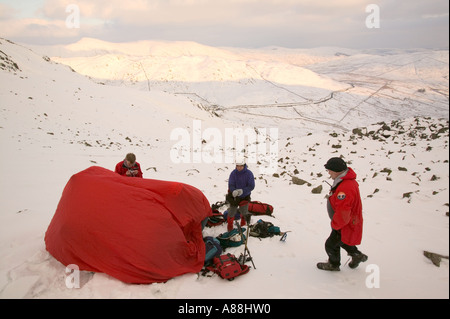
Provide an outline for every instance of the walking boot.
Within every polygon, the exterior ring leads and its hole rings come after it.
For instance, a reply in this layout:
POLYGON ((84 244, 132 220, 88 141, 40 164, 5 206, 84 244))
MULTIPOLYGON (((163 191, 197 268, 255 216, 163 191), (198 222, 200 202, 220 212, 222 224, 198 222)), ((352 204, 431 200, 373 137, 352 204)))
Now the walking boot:
POLYGON ((317 268, 322 270, 331 271, 340 271, 340 267, 338 265, 334 265, 329 262, 325 262, 321 263, 317 263, 317 268))
POLYGON ((360 263, 368 260, 368 256, 364 254, 361 253, 353 256, 352 255, 352 259, 350 263, 349 262, 349 266, 352 270, 353 269, 357 268, 360 263))

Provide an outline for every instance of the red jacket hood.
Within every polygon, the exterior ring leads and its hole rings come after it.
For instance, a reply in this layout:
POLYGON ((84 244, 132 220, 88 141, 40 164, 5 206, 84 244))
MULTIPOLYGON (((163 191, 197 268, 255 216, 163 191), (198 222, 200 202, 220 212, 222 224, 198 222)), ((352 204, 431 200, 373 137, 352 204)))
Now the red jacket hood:
POLYGON ((348 171, 346 175, 341 178, 343 180, 347 180, 356 179, 357 175, 353 170, 352 168, 348 167, 348 171))

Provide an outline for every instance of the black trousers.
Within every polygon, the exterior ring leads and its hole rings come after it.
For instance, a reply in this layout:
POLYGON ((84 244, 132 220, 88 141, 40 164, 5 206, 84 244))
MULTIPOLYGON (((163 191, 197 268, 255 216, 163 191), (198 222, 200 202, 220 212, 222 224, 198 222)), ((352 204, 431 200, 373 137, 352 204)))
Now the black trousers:
POLYGON ((347 251, 348 255, 353 256, 361 254, 361 253, 356 246, 351 246, 344 244, 341 240, 341 232, 337 230, 332 229, 332 231, 325 243, 325 249, 327 254, 329 258, 330 263, 336 266, 340 266, 341 257, 340 250, 341 247, 347 251))
POLYGON ((228 218, 234 218, 238 210, 241 214, 241 217, 244 217, 246 221, 250 221, 248 209, 248 204, 251 200, 250 195, 247 196, 243 198, 239 197, 235 198, 233 198, 231 192, 229 192, 226 197, 226 200, 230 205, 228 212, 228 218), (242 202, 246 202, 248 203, 244 205, 239 208, 238 207, 242 202))
POLYGON ((226 196, 226 201, 232 206, 239 206, 239 205, 242 201, 246 201, 250 202, 251 200, 251 199, 250 195, 246 195, 248 196, 241 198, 242 197, 238 197, 234 198, 231 193, 232 192, 228 192, 228 193, 226 196))

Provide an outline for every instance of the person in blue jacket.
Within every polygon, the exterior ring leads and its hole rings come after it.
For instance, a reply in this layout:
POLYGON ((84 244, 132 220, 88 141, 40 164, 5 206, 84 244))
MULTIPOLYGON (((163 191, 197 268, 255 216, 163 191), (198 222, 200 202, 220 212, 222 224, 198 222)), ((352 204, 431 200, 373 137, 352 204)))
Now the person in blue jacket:
POLYGON ((238 209, 241 216, 241 226, 244 226, 250 219, 250 215, 248 211, 248 205, 251 199, 251 193, 255 186, 255 181, 253 173, 248 168, 245 161, 238 161, 236 164, 236 168, 231 172, 228 183, 228 192, 226 199, 230 206, 227 218, 227 230, 230 231, 233 229, 233 221, 238 209))

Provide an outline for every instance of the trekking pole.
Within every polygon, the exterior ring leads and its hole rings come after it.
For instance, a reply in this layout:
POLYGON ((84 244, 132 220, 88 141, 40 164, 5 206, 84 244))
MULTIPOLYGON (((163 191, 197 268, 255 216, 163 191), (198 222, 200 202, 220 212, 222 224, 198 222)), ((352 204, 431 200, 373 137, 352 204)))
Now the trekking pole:
MULTIPOLYGON (((244 247, 244 252, 243 256, 242 265, 244 265, 246 261, 247 245, 247 243, 248 237, 245 237, 244 247)), ((240 225, 238 221, 235 221, 239 231, 241 235, 241 238, 243 238, 244 236, 242 228, 240 225)), ((250 255, 249 256, 251 259, 250 255)))
MULTIPOLYGON (((249 233, 249 226, 248 224, 247 231, 247 236, 245 237, 244 250, 243 260, 242 264, 244 264, 246 260, 246 254, 247 252, 254 269, 256 269, 255 265, 247 244, 249 233)), ((239 231, 241 236, 244 236, 243 233, 242 229, 238 221, 235 221, 237 227, 239 231)))
POLYGON ((247 234, 245 242, 245 251, 246 249, 250 258, 250 262, 251 261, 254 268, 255 269, 256 269, 255 265, 253 261, 253 259, 249 250, 248 247, 247 243, 249 235, 250 223, 249 225, 250 219, 247 226, 247 234))

